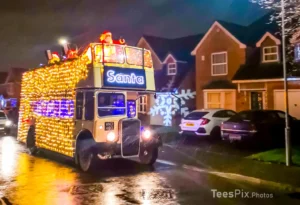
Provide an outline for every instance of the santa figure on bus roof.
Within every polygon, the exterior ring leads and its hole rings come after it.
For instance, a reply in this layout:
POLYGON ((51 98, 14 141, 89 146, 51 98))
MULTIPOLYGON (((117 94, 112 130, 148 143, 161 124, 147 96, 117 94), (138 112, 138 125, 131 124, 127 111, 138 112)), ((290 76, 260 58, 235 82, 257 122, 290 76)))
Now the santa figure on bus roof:
POLYGON ((100 42, 103 43, 110 44, 114 44, 125 45, 125 40, 122 38, 121 38, 118 40, 113 40, 112 35, 113 34, 109 31, 105 31, 101 34, 100 38, 100 42))

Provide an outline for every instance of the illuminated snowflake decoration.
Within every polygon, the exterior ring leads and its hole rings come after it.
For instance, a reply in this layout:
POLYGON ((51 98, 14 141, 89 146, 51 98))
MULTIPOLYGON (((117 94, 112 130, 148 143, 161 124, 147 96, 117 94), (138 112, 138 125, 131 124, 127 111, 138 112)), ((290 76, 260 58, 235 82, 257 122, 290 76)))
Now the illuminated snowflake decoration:
POLYGON ((184 117, 185 116, 189 113, 189 110, 187 106, 186 108, 186 101, 195 98, 196 92, 191 92, 190 88, 189 90, 181 90, 181 93, 175 95, 175 96, 170 93, 171 92, 161 93, 157 93, 157 97, 155 101, 155 105, 151 108, 149 114, 152 116, 160 115, 163 116, 164 121, 163 122, 165 126, 171 126, 172 124, 172 116, 174 116, 176 112, 180 109, 180 102, 178 101, 181 101, 181 113, 184 117))

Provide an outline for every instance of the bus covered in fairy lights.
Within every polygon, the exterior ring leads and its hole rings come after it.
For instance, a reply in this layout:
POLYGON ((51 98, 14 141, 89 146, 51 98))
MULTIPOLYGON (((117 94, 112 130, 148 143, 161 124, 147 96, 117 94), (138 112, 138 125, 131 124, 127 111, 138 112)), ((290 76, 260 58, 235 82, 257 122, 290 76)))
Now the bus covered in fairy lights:
POLYGON ((142 128, 137 111, 137 100, 143 95, 155 92, 154 70, 151 54, 149 50, 125 45, 125 40, 114 41, 110 32, 106 32, 101 35, 99 42, 89 44, 80 55, 77 51, 69 50, 67 57, 64 61, 49 55, 49 65, 33 69, 24 73, 22 79, 18 139, 26 144, 31 154, 35 154, 38 150, 47 149, 73 158, 83 171, 88 171, 93 165, 96 159, 107 159, 117 157, 127 158, 138 157, 142 163, 151 165, 156 161, 158 154, 158 148, 161 144, 159 137, 154 135, 150 130, 142 128))

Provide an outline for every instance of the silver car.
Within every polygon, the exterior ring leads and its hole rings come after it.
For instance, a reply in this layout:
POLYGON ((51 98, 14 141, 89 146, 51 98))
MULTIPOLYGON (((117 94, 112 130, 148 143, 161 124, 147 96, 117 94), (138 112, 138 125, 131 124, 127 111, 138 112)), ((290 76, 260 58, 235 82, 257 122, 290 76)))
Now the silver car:
POLYGON ((0 132, 6 132, 4 133, 9 134, 11 129, 12 123, 13 122, 9 120, 4 112, 0 110, 0 132))

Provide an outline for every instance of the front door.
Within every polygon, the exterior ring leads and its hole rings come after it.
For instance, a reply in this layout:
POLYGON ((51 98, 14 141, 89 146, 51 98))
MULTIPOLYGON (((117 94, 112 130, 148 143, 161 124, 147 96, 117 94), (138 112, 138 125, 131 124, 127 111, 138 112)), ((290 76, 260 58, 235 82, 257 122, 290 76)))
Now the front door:
POLYGON ((251 92, 251 110, 262 110, 263 108, 263 93, 261 92, 251 92))

